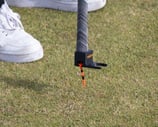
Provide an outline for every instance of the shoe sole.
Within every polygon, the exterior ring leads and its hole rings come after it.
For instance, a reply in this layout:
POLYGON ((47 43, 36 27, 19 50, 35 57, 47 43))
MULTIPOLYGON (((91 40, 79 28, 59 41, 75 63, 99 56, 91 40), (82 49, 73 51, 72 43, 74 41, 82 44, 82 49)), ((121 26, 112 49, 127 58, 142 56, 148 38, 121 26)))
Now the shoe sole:
MULTIPOLYGON (((65 2, 63 1, 62 3, 62 0, 36 0, 38 1, 34 0, 7 0, 8 4, 12 6, 23 7, 35 7, 50 8, 66 11, 77 12, 77 2, 65 2)), ((88 2, 88 11, 94 11, 100 9, 104 7, 106 3, 106 0, 90 0, 90 2, 88 2)))
POLYGON ((17 63, 26 63, 36 61, 41 59, 42 57, 43 59, 43 50, 41 47, 40 49, 32 53, 28 54, 18 55, 10 54, 6 54, 0 53, 0 61, 10 62, 17 63))

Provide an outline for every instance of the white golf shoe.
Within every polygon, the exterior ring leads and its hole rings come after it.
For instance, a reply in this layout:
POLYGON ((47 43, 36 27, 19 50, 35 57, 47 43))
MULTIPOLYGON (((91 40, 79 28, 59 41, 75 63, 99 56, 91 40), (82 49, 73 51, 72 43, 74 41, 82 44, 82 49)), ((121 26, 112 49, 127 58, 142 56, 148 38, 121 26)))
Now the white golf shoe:
MULTIPOLYGON (((50 8, 57 9, 61 10, 68 11, 76 12, 77 10, 77 6, 78 0, 7 0, 8 4, 12 6, 23 7, 37 7, 50 8)), ((106 3, 106 0, 87 0, 88 2, 88 11, 94 11, 100 9, 104 7, 106 3)))
POLYGON ((7 3, 4 3, 0 9, 0 60, 3 61, 21 63, 30 62, 38 60, 42 58, 43 56, 43 49, 39 41, 35 39, 29 34, 24 30, 22 24, 20 20, 20 16, 16 13, 15 13, 8 7, 7 3))

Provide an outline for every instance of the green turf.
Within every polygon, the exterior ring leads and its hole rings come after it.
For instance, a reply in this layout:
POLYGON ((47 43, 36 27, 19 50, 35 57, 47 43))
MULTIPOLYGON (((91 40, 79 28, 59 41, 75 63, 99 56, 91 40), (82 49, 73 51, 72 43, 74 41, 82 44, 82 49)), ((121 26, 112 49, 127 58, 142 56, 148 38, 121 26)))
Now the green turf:
POLYGON ((110 0, 104 9, 89 14, 89 48, 94 50, 94 60, 103 62, 108 64, 107 68, 100 70, 84 69, 86 76, 87 84, 87 88, 82 88, 81 77, 77 74, 80 72, 78 68, 74 66, 74 55, 76 43, 76 13, 71 13, 47 9, 12 8, 19 13, 20 13, 25 30, 32 34, 36 38, 41 41, 44 48, 45 54, 44 58, 37 62, 26 64, 17 64, 0 62, 0 127, 158 127, 158 0, 110 0))

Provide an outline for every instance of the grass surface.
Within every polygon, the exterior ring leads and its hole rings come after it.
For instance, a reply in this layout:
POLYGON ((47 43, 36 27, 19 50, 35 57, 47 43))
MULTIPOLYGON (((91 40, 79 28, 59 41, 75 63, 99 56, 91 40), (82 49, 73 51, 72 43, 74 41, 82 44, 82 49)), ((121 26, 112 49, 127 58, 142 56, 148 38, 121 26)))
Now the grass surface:
POLYGON ((41 60, 37 62, 26 64, 17 64, 0 62, 0 127, 158 127, 158 39, 158 0, 110 0, 104 9, 89 14, 89 48, 94 50, 94 60, 104 62, 108 64, 107 68, 99 70, 84 69, 86 76, 87 84, 87 88, 82 88, 80 75, 78 77, 79 68, 74 67, 74 54, 76 43, 76 14, 48 9, 43 9, 13 8, 13 10, 18 12, 22 17, 22 21, 26 31, 27 31, 40 41, 44 48, 45 53, 45 57, 41 60))

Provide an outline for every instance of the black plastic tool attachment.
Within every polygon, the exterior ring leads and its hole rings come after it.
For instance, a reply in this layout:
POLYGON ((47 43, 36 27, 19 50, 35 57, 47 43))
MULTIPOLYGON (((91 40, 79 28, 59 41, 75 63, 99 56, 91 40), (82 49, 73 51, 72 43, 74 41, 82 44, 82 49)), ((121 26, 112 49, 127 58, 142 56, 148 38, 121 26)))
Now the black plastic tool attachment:
POLYGON ((75 65, 78 66, 80 65, 78 64, 82 64, 84 68, 85 67, 97 69, 101 69, 101 67, 106 67, 107 65, 107 64, 95 62, 93 60, 93 50, 89 50, 86 52, 80 52, 76 51, 75 54, 75 65))

